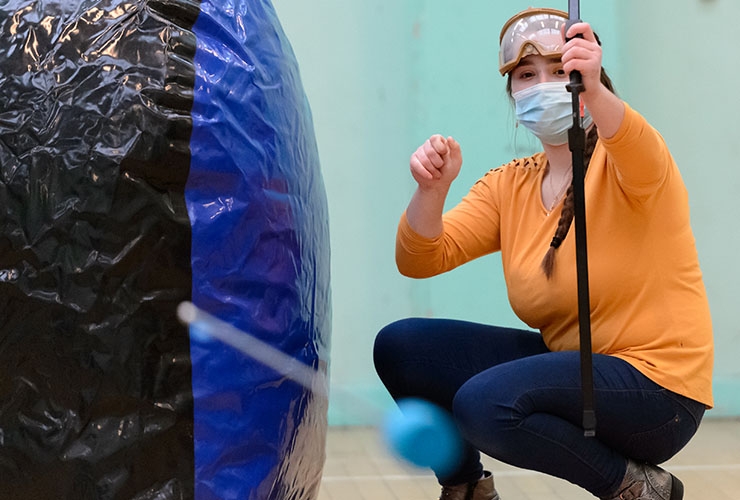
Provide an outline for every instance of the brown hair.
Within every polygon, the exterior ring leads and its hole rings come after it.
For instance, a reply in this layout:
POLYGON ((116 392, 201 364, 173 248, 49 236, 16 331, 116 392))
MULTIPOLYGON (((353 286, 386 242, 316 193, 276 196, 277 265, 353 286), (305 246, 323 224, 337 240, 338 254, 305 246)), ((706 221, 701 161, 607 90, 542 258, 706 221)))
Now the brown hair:
MULTIPOLYGON (((572 182, 568 188, 561 212, 556 231, 551 241, 550 246, 541 263, 541 267, 548 279, 551 278, 554 266, 555 254, 568 233, 574 217, 574 200, 573 187, 572 182)), ((584 150, 584 168, 587 169, 598 140, 598 134, 597 127, 594 125, 587 135, 584 150)), ((602 66, 600 78, 602 84, 612 93, 616 94, 613 84, 610 78, 602 66)), ((511 73, 509 73, 506 86, 507 92, 511 99, 511 73)), ((596 38, 600 46, 600 41, 596 38)))
MULTIPOLYGON (((557 228, 550 244, 549 248, 542 261, 541 267, 548 279, 550 279, 554 267, 555 251, 558 249, 568 233, 574 217, 574 198, 573 185, 571 180, 571 184, 568 188, 559 219, 557 228)), ((584 168, 587 169, 598 139, 598 133, 597 128, 594 124, 586 137, 584 149, 584 168)))

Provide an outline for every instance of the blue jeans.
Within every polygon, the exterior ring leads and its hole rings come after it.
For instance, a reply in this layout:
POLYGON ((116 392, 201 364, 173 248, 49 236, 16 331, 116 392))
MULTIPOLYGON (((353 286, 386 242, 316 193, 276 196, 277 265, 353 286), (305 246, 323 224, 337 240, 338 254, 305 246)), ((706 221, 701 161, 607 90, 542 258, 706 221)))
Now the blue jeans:
POLYGON ((651 381, 625 361, 612 356, 595 354, 593 358, 594 402, 597 420, 596 437, 585 437, 582 427, 582 400, 579 352, 549 352, 539 333, 453 320, 412 318, 393 323, 381 330, 375 341, 374 357, 377 373, 393 398, 421 397, 451 411, 467 444, 465 458, 456 472, 446 477, 437 477, 443 486, 478 480, 482 472, 479 451, 502 462, 558 477, 582 487, 597 497, 605 497, 617 490, 625 474, 627 458, 658 464, 674 456, 695 435, 705 410, 703 404, 672 392, 651 381))

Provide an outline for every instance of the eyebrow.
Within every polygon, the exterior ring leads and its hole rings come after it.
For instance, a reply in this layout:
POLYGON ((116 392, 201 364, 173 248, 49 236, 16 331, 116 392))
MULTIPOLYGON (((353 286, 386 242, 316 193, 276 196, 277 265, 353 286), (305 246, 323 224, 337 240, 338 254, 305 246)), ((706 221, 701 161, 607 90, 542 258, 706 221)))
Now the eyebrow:
MULTIPOLYGON (((520 62, 517 66, 517 67, 528 66, 532 66, 536 65, 531 61, 533 60, 527 60, 529 59, 525 58, 520 61, 520 62)), ((551 57, 547 58, 547 64, 561 64, 562 62, 560 57, 551 57)))

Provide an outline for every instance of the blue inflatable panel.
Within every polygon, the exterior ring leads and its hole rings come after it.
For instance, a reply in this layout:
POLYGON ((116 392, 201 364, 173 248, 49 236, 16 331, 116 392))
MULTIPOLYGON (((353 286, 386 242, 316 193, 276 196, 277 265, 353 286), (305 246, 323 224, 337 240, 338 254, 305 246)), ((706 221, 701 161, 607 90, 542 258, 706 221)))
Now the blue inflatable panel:
POLYGON ((0 469, 3 499, 118 500, 315 499, 323 464, 327 401, 223 343, 193 340, 175 313, 180 302, 189 301, 325 374, 330 332, 329 243, 326 201, 310 114, 293 53, 269 1, 125 0, 10 0, 0 3, 0 249, 0 469))
MULTIPOLYGON (((202 1, 200 15, 193 28, 198 44, 195 58, 196 76, 193 111, 192 160, 186 195, 192 230, 193 303, 324 373, 326 369, 330 315, 327 211, 310 111, 301 86, 297 64, 271 4, 266 1, 218 1, 202 1)), ((196 497, 200 499, 307 499, 317 492, 324 459, 326 401, 225 344, 192 342, 196 497)))

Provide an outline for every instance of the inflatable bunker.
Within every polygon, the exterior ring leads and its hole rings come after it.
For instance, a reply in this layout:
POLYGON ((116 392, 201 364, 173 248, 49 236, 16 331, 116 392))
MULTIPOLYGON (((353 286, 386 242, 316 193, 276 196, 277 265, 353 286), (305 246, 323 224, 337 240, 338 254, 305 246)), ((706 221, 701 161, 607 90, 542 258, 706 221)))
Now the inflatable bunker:
POLYGON ((0 409, 0 498, 17 500, 266 500, 316 499, 325 456, 326 400, 223 343, 192 337, 176 315, 177 306, 186 300, 325 374, 330 333, 329 241, 327 207, 311 117, 292 50, 269 0, 7 0, 0 3, 0 409))

